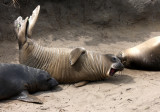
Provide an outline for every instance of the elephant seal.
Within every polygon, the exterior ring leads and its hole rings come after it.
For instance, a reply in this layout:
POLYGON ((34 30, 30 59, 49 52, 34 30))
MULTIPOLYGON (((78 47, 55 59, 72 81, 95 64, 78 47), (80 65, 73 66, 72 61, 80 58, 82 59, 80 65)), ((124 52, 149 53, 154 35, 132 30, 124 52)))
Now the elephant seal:
POLYGON ((27 102, 43 104, 41 103, 43 102, 36 97, 29 94, 27 93, 34 93, 38 91, 42 91, 49 90, 58 85, 58 82, 53 78, 45 71, 38 69, 19 64, 9 64, 4 63, 0 64, 0 100, 11 98, 27 102))
POLYGON ((152 38, 132 48, 127 49, 121 52, 117 55, 118 57, 122 62, 126 68, 136 69, 145 70, 156 70, 154 71, 160 70, 160 36, 158 36, 153 38, 152 38))
POLYGON ((28 16, 24 21, 21 16, 17 18, 14 23, 15 27, 15 30, 18 38, 19 50, 19 62, 22 64, 36 68, 42 69, 46 71, 60 83, 77 83, 76 86, 80 86, 84 85, 89 81, 101 80, 107 77, 108 76, 112 76, 118 71, 120 71, 124 69, 123 65, 120 61, 115 55, 109 54, 100 54, 95 52, 89 51, 88 51, 84 48, 77 48, 73 49, 65 48, 50 48, 44 47, 38 44, 31 39, 32 30, 35 24, 39 14, 40 6, 37 6, 35 10, 33 11, 32 15, 28 20, 28 16))

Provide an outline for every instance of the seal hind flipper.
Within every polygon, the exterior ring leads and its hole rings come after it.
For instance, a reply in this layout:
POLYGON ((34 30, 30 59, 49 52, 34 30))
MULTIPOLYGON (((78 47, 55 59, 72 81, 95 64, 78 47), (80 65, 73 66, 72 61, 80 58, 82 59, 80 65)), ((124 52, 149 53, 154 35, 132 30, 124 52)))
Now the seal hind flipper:
POLYGON ((41 100, 34 96, 29 94, 27 91, 22 91, 18 96, 14 98, 14 99, 26 102, 39 104, 43 104, 43 102, 41 100))
POLYGON ((80 87, 85 85, 89 82, 87 81, 80 81, 82 82, 75 83, 74 86, 76 87, 80 87))
POLYGON ((27 16, 25 19, 24 21, 23 19, 20 15, 14 22, 14 25, 15 29, 18 39, 19 44, 22 45, 26 42, 26 30, 28 18, 27 16))
POLYGON ((71 51, 70 55, 69 59, 70 58, 71 65, 74 65, 79 58, 82 54, 86 53, 86 52, 85 48, 79 47, 81 48, 76 48, 71 51))
POLYGON ((31 38, 32 32, 33 29, 38 18, 39 13, 40 9, 40 5, 38 5, 34 10, 32 13, 33 14, 29 17, 28 22, 29 22, 27 30, 27 35, 30 39, 31 38))

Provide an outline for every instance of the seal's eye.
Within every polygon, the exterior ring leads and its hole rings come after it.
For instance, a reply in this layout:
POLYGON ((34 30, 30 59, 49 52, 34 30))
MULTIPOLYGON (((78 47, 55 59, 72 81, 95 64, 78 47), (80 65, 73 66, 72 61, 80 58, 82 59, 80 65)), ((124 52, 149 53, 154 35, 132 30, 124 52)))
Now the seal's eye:
POLYGON ((51 80, 51 78, 49 78, 48 77, 47 82, 51 80))
POLYGON ((115 62, 117 61, 116 57, 112 57, 112 61, 115 62))

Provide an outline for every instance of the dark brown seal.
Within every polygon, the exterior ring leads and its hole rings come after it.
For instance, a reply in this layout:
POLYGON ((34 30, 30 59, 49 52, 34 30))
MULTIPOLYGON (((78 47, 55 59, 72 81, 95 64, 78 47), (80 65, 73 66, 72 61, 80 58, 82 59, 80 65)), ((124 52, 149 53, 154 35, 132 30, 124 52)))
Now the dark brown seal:
POLYGON ((33 93, 38 91, 42 91, 49 90, 58 85, 58 82, 53 78, 46 72, 42 70, 38 69, 19 64, 0 64, 0 100, 9 99, 7 98, 15 97, 13 98, 18 100, 35 103, 43 103, 38 98, 27 93, 33 93))
POLYGON ((136 69, 147 70, 160 70, 160 36, 156 37, 155 37, 148 40, 132 48, 127 49, 121 52, 117 55, 122 62, 126 68, 136 69))

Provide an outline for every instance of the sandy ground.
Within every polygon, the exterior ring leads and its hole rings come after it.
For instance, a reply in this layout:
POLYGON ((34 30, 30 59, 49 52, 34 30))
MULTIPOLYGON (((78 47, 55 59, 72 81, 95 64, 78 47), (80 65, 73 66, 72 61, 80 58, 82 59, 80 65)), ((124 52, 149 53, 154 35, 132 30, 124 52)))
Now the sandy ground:
MULTIPOLYGON (((160 76, 159 78, 160 72, 155 72, 141 71, 125 69, 122 73, 118 73, 113 77, 109 78, 104 81, 92 82, 83 87, 75 88, 72 84, 60 85, 54 91, 40 92, 33 94, 44 102, 42 105, 29 103, 14 100, 9 100, 0 102, 0 112, 45 112, 43 111, 51 112, 156 112, 160 111, 160 76)), ((71 48, 79 46, 83 46, 88 50, 94 50, 99 52, 108 53, 113 53, 115 54, 122 50, 127 48, 132 47, 150 38, 155 36, 160 35, 160 28, 159 23, 155 22, 150 23, 143 23, 126 27, 123 26, 119 27, 110 27, 104 28, 92 26, 84 26, 84 25, 72 27, 66 27, 56 31, 55 30, 52 32, 53 27, 46 24, 38 23, 34 31, 33 39, 43 46, 54 47, 67 47, 71 48), (43 25, 43 27, 40 26, 43 25)), ((0 43, 0 62, 11 63, 18 63, 18 47, 17 42, 4 41, 0 43)))

